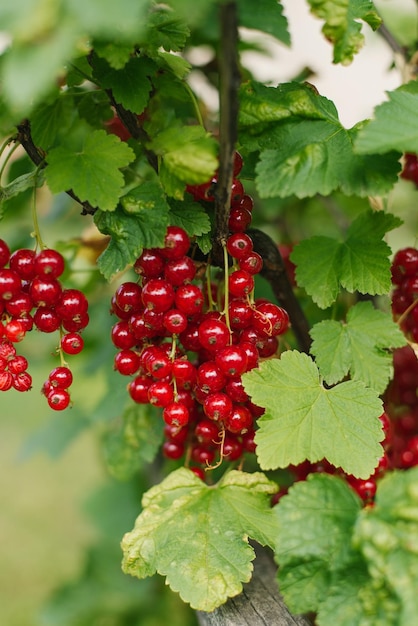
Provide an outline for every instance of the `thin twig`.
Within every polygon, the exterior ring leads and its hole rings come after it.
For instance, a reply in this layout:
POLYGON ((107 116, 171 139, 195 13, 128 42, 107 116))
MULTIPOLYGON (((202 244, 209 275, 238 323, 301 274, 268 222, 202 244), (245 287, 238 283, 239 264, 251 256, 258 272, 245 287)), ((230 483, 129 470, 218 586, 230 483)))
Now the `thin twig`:
POLYGON ((390 30, 387 27, 383 22, 378 29, 377 32, 386 42, 393 51, 394 52, 402 57, 406 62, 409 61, 409 57, 408 53, 407 48, 401 45, 390 30))
POLYGON ((238 92, 240 81, 240 76, 238 54, 238 25, 236 1, 221 3, 220 12, 220 19, 221 31, 219 57, 219 161, 219 167, 218 178, 215 193, 215 231, 213 251, 213 259, 216 264, 222 265, 222 247, 225 243, 228 236, 228 222, 230 207, 235 147, 237 139, 238 109, 239 109, 238 92))

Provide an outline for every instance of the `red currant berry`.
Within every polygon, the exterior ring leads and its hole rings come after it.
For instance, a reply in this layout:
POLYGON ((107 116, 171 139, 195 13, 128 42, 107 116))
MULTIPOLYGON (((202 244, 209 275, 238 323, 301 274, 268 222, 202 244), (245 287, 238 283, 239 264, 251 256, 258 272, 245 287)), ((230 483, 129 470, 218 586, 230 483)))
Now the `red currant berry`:
POLYGON ((161 255, 166 259, 172 260, 179 259, 187 254, 190 247, 190 239, 185 230, 176 226, 169 226, 164 241, 164 247, 160 251, 161 255))
POLYGON ((200 343, 203 348, 212 352, 218 351, 226 347, 230 340, 230 333, 225 323, 219 319, 207 318, 199 325, 198 334, 200 343))
POLYGON ((226 380, 225 376, 214 361, 207 361, 201 364, 197 370, 197 383, 203 392, 212 393, 219 391, 224 387, 226 380))
POLYGON ((54 332, 59 329, 61 324, 61 320, 54 308, 44 307, 40 307, 35 311, 33 318, 34 323, 38 330, 45 333, 49 333, 54 332))
POLYGON ((150 378, 145 376, 139 375, 129 383, 128 388, 128 392, 132 399, 135 403, 146 404, 149 402, 148 395, 148 390, 152 382, 150 378))
POLYGON ((182 403, 177 402, 173 402, 165 407, 163 411, 163 418, 166 424, 177 427, 177 428, 181 428, 187 424, 189 420, 189 411, 186 405, 182 403))
POLYGON ((69 406, 70 402, 70 393, 66 390, 57 388, 50 391, 47 396, 47 401, 49 406, 54 410, 58 411, 65 410, 69 406))
POLYGON ((13 381, 13 377, 12 373, 6 370, 7 371, 0 371, 0 391, 7 391, 12 388, 13 381))
POLYGON ((174 402, 174 394, 172 386, 167 382, 159 380, 151 384, 148 390, 148 400, 152 405, 164 408, 170 404, 174 402))
POLYGON ((228 221, 228 226, 229 230, 233 233, 242 233, 247 230, 250 225, 252 220, 252 216, 251 212, 241 206, 237 206, 231 209, 228 221))
POLYGON ((8 363, 8 367, 9 371, 13 374, 18 374, 23 372, 27 370, 28 366, 28 362, 26 358, 22 355, 16 355, 15 357, 11 359, 8 363))
POLYGON ((49 382, 53 388, 57 388, 66 389, 71 386, 73 380, 73 376, 71 371, 68 367, 64 366, 58 366, 51 371, 48 378, 49 382))
POLYGON ((220 392, 208 394, 203 403, 203 408, 204 412, 208 418, 214 421, 220 421, 222 422, 226 420, 232 411, 233 405, 231 398, 227 394, 220 392))
POLYGON ((26 371, 22 371, 13 376, 13 380, 12 385, 17 391, 22 392, 29 391, 32 387, 32 378, 30 374, 26 371))
POLYGON ((189 284, 178 287, 175 297, 175 303, 177 308, 188 316, 192 316, 201 313, 203 308, 204 300, 203 294, 201 290, 198 286, 189 284))
POLYGON ((128 281, 120 285, 116 291, 115 296, 115 301, 119 309, 125 312, 133 313, 143 309, 141 294, 142 294, 142 288, 137 283, 128 281))
POLYGON ((235 379, 230 379, 227 383, 225 387, 225 393, 230 397, 233 402, 240 403, 245 403, 250 399, 248 395, 245 391, 242 381, 238 378, 233 378, 235 379))
POLYGON ((134 267, 135 272, 148 279, 161 277, 164 271, 165 261, 160 252, 154 249, 145 249, 135 262, 134 267))
POLYGON ((115 355, 114 362, 114 367, 116 371, 123 375, 129 376, 135 374, 139 368, 140 364, 140 359, 139 355, 135 352, 129 349, 125 349, 120 351, 115 355))
POLYGON ((66 289, 62 291, 55 309, 57 313, 63 321, 67 320, 70 321, 79 319, 88 313, 88 302, 86 297, 82 292, 77 289, 66 289))
POLYGON ((235 179, 241 171, 243 166, 243 159, 241 155, 237 150, 234 155, 233 171, 233 175, 235 179))
POLYGON ((11 254, 9 263, 9 267, 19 275, 22 280, 31 280, 36 276, 35 269, 35 260, 36 254, 33 250, 27 249, 19 249, 11 254))
POLYGON ((237 460, 242 457, 243 451, 243 445, 237 438, 232 435, 226 435, 224 440, 223 447, 223 455, 226 460, 231 462, 237 460))
POLYGON ((195 428, 194 433, 196 438, 199 443, 208 445, 213 444, 217 444, 220 438, 219 427, 215 422, 208 419, 203 419, 198 422, 195 428))
POLYGON ((167 458, 171 460, 176 460, 180 458, 184 455, 185 447, 183 443, 178 442, 169 440, 171 441, 165 441, 162 448, 163 455, 167 458))
POLYGON ((5 267, 8 263, 10 258, 10 250, 6 242, 2 239, 0 239, 0 269, 5 267))
POLYGON ((252 240, 249 236, 242 232, 238 232, 229 236, 226 246, 227 246, 227 250, 231 257, 236 259, 240 259, 244 258, 253 251, 253 244, 252 240))
POLYGON ((63 256, 58 251, 51 249, 44 249, 37 254, 34 261, 35 274, 42 277, 58 278, 63 272, 65 268, 65 262, 63 256))
POLYGON ((112 327, 111 332, 111 339, 113 344, 116 348, 123 349, 129 349, 133 347, 137 342, 137 341, 130 327, 129 323, 125 320, 121 320, 112 327))
POLYGON ((14 271, 10 269, 4 268, 0 270, 0 300, 7 301, 11 299, 21 291, 22 287, 22 283, 19 275, 14 271))
POLYGON ((179 334, 186 330, 188 323, 186 315, 182 312, 176 309, 171 309, 165 313, 163 322, 164 326, 168 333, 173 334, 179 334))
POLYGON ((215 451, 206 447, 205 445, 197 444, 192 447, 191 454, 192 460, 197 463, 208 466, 208 465, 212 464, 215 459, 215 451))
POLYGON ((258 274, 261 272, 263 265, 263 260, 261 256, 257 253, 253 251, 244 257, 239 260, 239 267, 240 269, 248 272, 249 274, 254 275, 258 274))
POLYGON ((182 284, 191 282, 194 278, 196 274, 196 268, 195 264, 191 258, 186 256, 168 262, 165 267, 164 272, 165 279, 171 283, 175 287, 181 286, 182 284))
POLYGON ((9 300, 5 302, 5 309, 11 316, 15 317, 20 317, 29 314, 33 307, 33 303, 28 293, 21 291, 16 294, 9 300))
POLYGON ((289 324, 289 317, 286 311, 273 303, 267 302, 262 302, 256 306, 253 315, 253 326, 259 335, 265 337, 270 337, 279 335, 284 333, 288 330, 289 324))
POLYGON ((172 368, 172 374, 176 381, 183 389, 187 383, 191 388, 196 380, 196 368, 190 361, 185 358, 178 358, 173 361, 172 368))
MULTIPOLYGON (((60 283, 55 278, 35 277, 32 281, 29 288, 29 294, 33 302, 35 307, 51 307, 57 305, 62 294, 62 288, 60 283)), ((60 313, 57 309, 57 314, 61 317, 60 313)))
POLYGON ((235 405, 232 410, 232 411, 228 417, 225 421, 225 426, 228 431, 233 433, 242 434, 248 431, 253 425, 253 417, 250 411, 245 406, 241 405, 235 405))
POLYGON ((89 316, 86 312, 84 314, 76 316, 72 320, 66 319, 62 319, 62 326, 65 331, 70 332, 77 332, 82 330, 88 325, 89 321, 89 316))
POLYGON ((237 345, 232 345, 224 348, 216 354, 215 361, 222 373, 229 378, 234 378, 240 376, 247 370, 247 359, 246 352, 237 345))
POLYGON ((241 199, 238 205, 238 208, 242 208, 245 209, 251 213, 252 213, 254 205, 253 198, 249 195, 248 194, 244 194, 241 199))
POLYGON ((63 335, 60 342, 60 345, 64 353, 71 355, 79 354, 83 350, 84 346, 84 341, 78 333, 74 332, 72 333, 68 333, 63 335))
POLYGON ((162 350, 158 349, 146 359, 145 364, 146 369, 150 375, 157 379, 161 380, 167 376, 171 375, 172 369, 172 365, 171 360, 162 350))
POLYGON ((228 306, 229 317, 230 323, 231 328, 235 330, 241 330, 247 327, 251 324, 253 317, 253 311, 251 307, 246 300, 237 299, 231 301, 228 306))
POLYGON ((243 270, 236 270, 230 274, 228 282, 228 287, 229 291, 232 295, 236 297, 241 298, 248 295, 254 288, 254 278, 247 272, 243 270))
POLYGON ((240 180, 239 180, 235 178, 232 180, 231 193, 231 206, 233 207, 239 204, 244 194, 244 188, 240 180))
POLYGON ((158 312, 164 312, 171 308, 174 301, 174 290, 168 281, 161 279, 150 279, 144 286, 142 292, 142 300, 145 307, 152 309, 158 312))
POLYGON ((17 343, 23 340, 25 336, 26 332, 21 322, 13 319, 6 323, 3 330, 4 338, 9 341, 13 343, 17 343))

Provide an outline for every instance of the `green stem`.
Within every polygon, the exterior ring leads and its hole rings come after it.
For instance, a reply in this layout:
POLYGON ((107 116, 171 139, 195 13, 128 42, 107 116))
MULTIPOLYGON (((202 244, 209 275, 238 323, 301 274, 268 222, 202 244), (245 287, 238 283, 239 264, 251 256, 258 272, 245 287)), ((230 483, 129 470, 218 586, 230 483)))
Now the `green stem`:
POLYGON ((34 181, 33 195, 32 210, 32 217, 34 229, 34 234, 36 241, 36 247, 38 247, 42 250, 46 247, 43 242, 39 226, 36 204, 37 176, 35 176, 34 181))
POLYGON ((197 121, 198 121, 200 126, 204 128, 205 128, 204 122, 197 99, 193 91, 190 86, 187 82, 184 82, 185 87, 191 100, 195 113, 197 121))
POLYGON ((225 244, 223 245, 224 263, 224 308, 225 322, 230 334, 230 342, 232 345, 232 333, 230 325, 229 310, 229 291, 228 287, 229 273, 229 262, 227 249, 225 244))
MULTIPOLYGON (((8 153, 0 170, 0 182, 3 175, 5 169, 11 157, 15 151, 19 146, 19 144, 15 144, 12 149, 8 153)), ((1 156, 5 147, 5 144, 3 144, 0 149, 0 156, 1 156)), ((12 141, 9 138, 8 142, 12 141)))

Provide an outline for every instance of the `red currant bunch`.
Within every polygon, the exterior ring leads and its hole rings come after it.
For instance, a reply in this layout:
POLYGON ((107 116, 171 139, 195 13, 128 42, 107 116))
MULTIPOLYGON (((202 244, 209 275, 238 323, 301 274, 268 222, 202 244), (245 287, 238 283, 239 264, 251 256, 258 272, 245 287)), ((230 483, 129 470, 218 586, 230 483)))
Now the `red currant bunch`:
POLYGON ((411 247, 407 247, 398 251, 395 255, 391 266, 392 280, 394 287, 392 294, 392 311, 394 318, 399 324, 408 339, 415 343, 418 343, 418 249, 411 247))
MULTIPOLYGON (((0 240, 0 350, 5 356, 1 356, 0 365, 1 378, 0 389, 4 391, 11 388, 27 392, 31 387, 31 378, 26 370, 28 365, 25 357, 16 355, 14 344, 22 341, 27 333, 35 329, 44 333, 60 332, 60 344, 58 350, 61 354, 77 354, 83 349, 83 342, 80 332, 86 327, 89 321, 87 300, 84 294, 76 289, 65 289, 60 280, 65 268, 65 260, 58 251, 45 248, 38 252, 22 248, 11 252, 5 240, 0 240)), ((48 402, 52 408, 65 408, 62 403, 50 402, 47 395, 48 402)))
MULTIPOLYGON (((251 221, 252 199, 245 194, 241 183, 234 177, 229 225, 230 234, 225 247, 226 262, 223 274, 192 259, 190 237, 182 228, 175 226, 168 227, 163 248, 144 249, 134 265, 138 280, 126 281, 118 286, 112 298, 111 311, 118 319, 111 329, 111 339, 117 350, 113 367, 122 375, 130 378, 127 388, 132 401, 141 404, 151 404, 161 409, 165 435, 163 454, 170 459, 179 459, 184 456, 198 475, 204 476, 203 468, 218 466, 224 461, 238 461, 246 452, 254 453, 256 420, 264 411, 252 403, 242 384, 242 374, 258 366, 260 359, 275 356, 279 345, 278 337, 289 329, 289 317, 283 308, 265 300, 254 300, 255 276, 262 270, 262 257, 253 250, 253 241, 245 231, 251 221)), ((215 177, 206 184, 187 188, 198 201, 211 202, 216 181, 215 177)), ((238 175, 242 165, 242 158, 236 153, 234 176, 238 175)))

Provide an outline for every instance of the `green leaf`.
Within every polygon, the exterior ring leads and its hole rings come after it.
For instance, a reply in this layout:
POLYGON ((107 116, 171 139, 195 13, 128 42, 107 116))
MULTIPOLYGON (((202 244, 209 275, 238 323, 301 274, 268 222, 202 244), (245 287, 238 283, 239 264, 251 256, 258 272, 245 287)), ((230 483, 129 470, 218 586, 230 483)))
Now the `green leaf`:
MULTIPOLYGON (((128 214, 119 207, 113 213, 97 211, 94 217, 96 225, 103 234, 110 235, 111 239, 107 247, 98 259, 98 265, 101 272, 107 280, 111 279, 114 275, 123 270, 130 264, 134 263, 144 248, 163 247, 164 239, 169 221, 169 209, 165 202, 156 205, 155 196, 144 198, 142 205, 137 199, 130 204, 133 214, 128 214)), ((126 207, 128 205, 130 194, 124 200, 126 207)))
POLYGON ((253 81, 245 83, 241 89, 240 118, 241 140, 248 151, 260 151, 260 160, 256 167, 256 186, 261 197, 284 197, 295 195, 301 198, 318 194, 329 195, 332 191, 340 190, 347 195, 383 195, 391 189, 397 180, 400 167, 398 153, 371 156, 356 154, 353 149, 353 143, 359 131, 360 125, 348 130, 341 125, 334 104, 305 84, 295 83, 283 84, 276 88, 260 85, 253 81))
POLYGON ((45 102, 34 111, 31 117, 31 130, 32 138, 36 146, 40 147, 47 151, 53 146, 58 135, 62 133, 65 134, 69 129, 74 120, 75 115, 74 104, 74 100, 68 93, 64 96, 59 96, 50 103, 45 102))
POLYGON ((33 171, 19 176, 4 187, 0 187, 0 208, 3 203, 10 199, 31 188, 43 186, 44 182, 43 173, 38 170, 33 171))
POLYGON ((120 169, 128 165, 135 157, 133 150, 113 135, 108 135, 105 131, 97 130, 86 136, 81 150, 76 150, 62 145, 50 150, 48 157, 48 165, 45 170, 47 182, 52 192, 56 193, 72 189, 77 196, 83 201, 87 201, 94 207, 98 207, 103 211, 112 211, 116 208, 124 182, 123 176, 120 169))
POLYGON ((201 184, 211 179, 218 165, 217 155, 218 149, 217 142, 200 126, 185 126, 181 127, 175 125, 157 134, 149 144, 150 149, 163 158, 164 164, 168 171, 180 180, 189 184, 201 184))
POLYGON ((364 43, 364 36, 361 32, 362 26, 360 20, 364 20, 374 31, 378 28, 382 21, 375 9, 373 3, 368 0, 334 0, 330 2, 329 0, 308 0, 312 13, 325 21, 322 31, 327 40, 333 43, 334 47, 334 54, 333 59, 334 63, 341 63, 346 66, 351 63, 355 55, 362 47, 364 43))
POLYGON ((384 437, 379 417, 382 412, 382 402, 375 391, 367 388, 360 381, 346 381, 328 390, 323 386, 317 367, 310 357, 296 351, 288 351, 283 353, 280 359, 272 359, 261 364, 259 368, 243 375, 243 381, 246 392, 251 396, 253 402, 265 408, 267 413, 259 419, 259 428, 256 435, 258 461, 263 470, 285 468, 291 464, 297 465, 306 460, 316 462, 325 458, 336 467, 340 467, 347 473, 364 479, 370 476, 383 452, 380 442, 384 437))
POLYGON ((133 57, 129 61, 121 70, 117 70, 111 67, 104 59, 96 58, 94 64, 94 75, 103 88, 111 89, 116 102, 121 104, 127 109, 138 114, 142 113, 148 103, 152 85, 149 77, 154 74, 156 70, 156 66, 148 57, 133 57))
POLYGON ((166 7, 161 7, 153 11, 150 15, 147 26, 146 40, 147 44, 159 49, 161 47, 167 51, 179 51, 183 49, 190 34, 190 30, 185 22, 174 13, 166 7))
POLYGON ((142 33, 146 23, 147 15, 150 5, 150 0, 120 0, 116 3, 111 0, 90 0, 86 2, 83 0, 65 0, 69 11, 77 21, 81 30, 98 37, 108 37, 112 40, 117 36, 118 40, 123 42, 128 41, 135 42, 142 33))
POLYGON ((122 568, 126 573, 142 578, 158 573, 166 577, 167 584, 196 610, 211 611, 231 597, 241 593, 243 582, 248 582, 251 578, 254 550, 248 543, 249 537, 264 545, 272 545, 277 533, 277 522, 270 504, 269 494, 275 493, 277 486, 260 473, 249 474, 233 470, 228 473, 214 486, 207 486, 188 469, 182 468, 173 472, 158 485, 150 489, 143 497, 143 511, 137 519, 133 530, 125 535, 122 542, 124 556, 122 568))
POLYGON ((311 474, 306 481, 300 481, 294 484, 275 508, 278 520, 278 532, 276 546, 276 557, 279 564, 279 580, 280 588, 291 610, 297 613, 317 610, 323 599, 327 596, 332 574, 353 560, 353 549, 351 543, 354 525, 361 507, 359 499, 343 479, 326 474, 311 474))
POLYGON ((379 486, 374 507, 369 511, 363 511, 356 527, 355 542, 362 551, 369 565, 369 570, 373 579, 388 586, 400 600, 401 608, 398 615, 398 626, 409 626, 416 618, 418 607, 418 537, 418 467, 405 471, 399 471, 388 474, 383 478, 379 486))
POLYGON ((390 99, 375 108, 374 119, 367 124, 361 129, 355 142, 355 149, 359 154, 376 153, 384 153, 394 149, 403 152, 418 152, 418 121, 416 115, 418 103, 418 85, 415 80, 387 94, 390 99))
POLYGON ((341 381, 348 373, 353 380, 360 380, 380 393, 384 391, 392 374, 392 355, 388 348, 396 348, 405 345, 405 337, 397 324, 393 321, 392 316, 374 308, 371 302, 360 302, 348 310, 346 323, 332 320, 325 320, 315 325, 310 333, 313 340, 311 351, 322 375, 328 384, 334 384, 341 381))
POLYGON ((106 434, 104 442, 104 450, 105 458, 109 472, 119 480, 128 480, 141 468, 143 464, 152 462, 162 441, 163 429, 163 422, 158 410, 151 405, 130 405, 125 410, 111 430, 106 434))
POLYGON ((382 238, 385 233, 400 225, 401 221, 393 215, 382 212, 365 211, 358 216, 349 227, 344 241, 340 242, 328 237, 316 236, 303 241, 294 248, 290 258, 297 265, 296 278, 298 285, 304 288, 318 306, 325 309, 336 300, 341 287, 351 292, 357 291, 374 295, 388 293, 391 287, 390 262, 389 257, 392 251, 382 238), (321 249, 321 254, 316 253, 321 249))
POLYGON ((69 23, 63 21, 63 24, 47 33, 43 33, 42 39, 35 44, 31 41, 23 43, 16 43, 5 52, 2 65, 2 90, 6 102, 11 108, 15 116, 23 116, 29 114, 49 92, 56 89, 56 82, 62 71, 64 64, 74 53, 76 38, 76 34, 69 23))
POLYGON ((240 25, 250 29, 255 29, 271 35, 284 44, 290 45, 290 35, 288 29, 288 23, 286 18, 283 14, 283 8, 281 3, 276 0, 258 0, 256 12, 254 9, 254 4, 253 0, 238 0, 238 16, 240 25))
POLYGON ((199 236, 210 232, 211 228, 210 220, 208 214, 202 206, 193 200, 187 199, 181 202, 174 200, 170 201, 170 223, 184 229, 191 236, 199 236))
POLYGON ((124 68, 132 56, 134 49, 133 45, 128 43, 124 45, 120 42, 104 41, 95 41, 93 47, 96 54, 101 58, 106 60, 110 67, 116 70, 120 70, 124 68))

